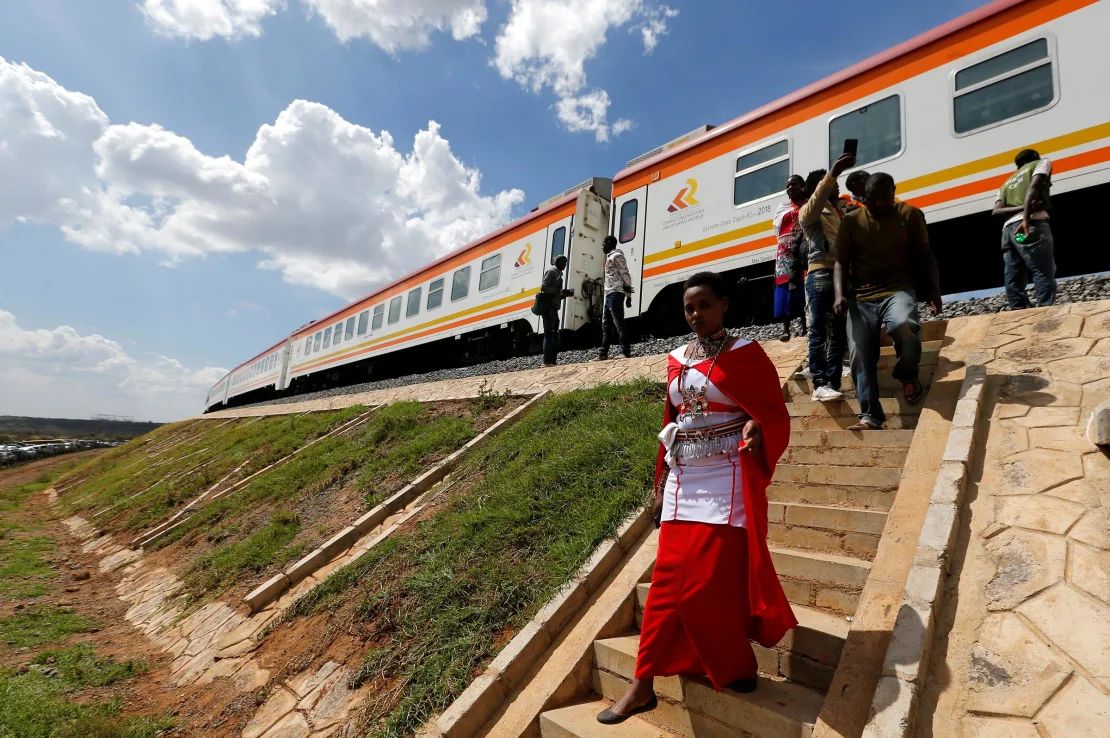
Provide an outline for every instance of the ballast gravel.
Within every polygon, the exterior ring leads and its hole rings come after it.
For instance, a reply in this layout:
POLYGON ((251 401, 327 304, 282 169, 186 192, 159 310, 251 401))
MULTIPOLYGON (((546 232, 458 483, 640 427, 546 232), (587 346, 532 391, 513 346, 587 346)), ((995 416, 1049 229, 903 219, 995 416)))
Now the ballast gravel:
MULTIPOLYGON (((280 398, 253 404, 268 405, 322 398, 429 382, 519 371, 542 367, 541 355, 532 355, 375 381, 338 387, 320 391, 280 398)), ((1103 300, 1110 299, 1110 273, 1062 279, 1058 283, 1057 304, 1103 300)), ((1005 294, 1000 293, 984 297, 947 302, 942 313, 936 317, 924 303, 919 307, 923 322, 1002 312, 1008 309, 1005 294)), ((644 340, 632 346, 632 356, 646 356, 666 353, 694 337, 692 333, 686 336, 644 340)), ((776 339, 781 334, 781 323, 731 329, 734 335, 756 341, 768 341, 776 339)), ((598 352, 596 348, 582 350, 567 350, 559 352, 558 359, 559 364, 580 363, 596 359, 598 352)), ((615 347, 611 355, 619 355, 619 348, 615 347)), ((1028 295, 1034 300, 1031 288, 1028 295)))

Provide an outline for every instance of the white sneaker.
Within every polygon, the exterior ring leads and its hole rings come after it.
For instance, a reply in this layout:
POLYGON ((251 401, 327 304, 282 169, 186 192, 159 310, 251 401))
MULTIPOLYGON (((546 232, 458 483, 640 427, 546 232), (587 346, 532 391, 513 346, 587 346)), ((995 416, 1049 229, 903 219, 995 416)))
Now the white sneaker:
POLYGON ((842 377, 849 377, 851 374, 851 369, 849 365, 844 365, 842 368, 842 377))
POLYGON ((822 385, 815 390, 812 396, 813 401, 827 402, 840 400, 844 397, 843 393, 827 385, 822 385))

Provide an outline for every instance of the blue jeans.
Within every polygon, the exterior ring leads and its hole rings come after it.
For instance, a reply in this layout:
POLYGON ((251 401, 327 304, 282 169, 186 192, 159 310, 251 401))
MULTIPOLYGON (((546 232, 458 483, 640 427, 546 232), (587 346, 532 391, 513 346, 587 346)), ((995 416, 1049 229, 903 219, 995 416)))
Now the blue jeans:
POLYGON ((599 356, 604 359, 608 357, 609 349, 615 338, 621 347, 623 355, 627 357, 631 356, 630 340, 625 330, 625 294, 618 292, 613 292, 605 295, 604 302, 602 328, 602 344, 599 356))
POLYGON ((859 418, 881 426, 887 418, 880 404, 877 366, 880 354, 880 329, 884 325, 893 342, 898 359, 892 373, 899 381, 908 382, 917 380, 921 355, 920 320, 915 295, 909 292, 899 292, 875 302, 853 301, 848 302, 848 329, 852 371, 860 406, 859 418))
POLYGON ((811 271, 807 277, 805 286, 810 312, 808 338, 808 360, 814 388, 825 385, 840 391, 842 371, 842 360, 847 347, 846 317, 836 315, 832 310, 835 296, 831 269, 811 271))
POLYGON ((543 360, 545 364, 552 364, 556 363, 557 355, 557 347, 559 327, 559 320, 558 305, 553 305, 542 315, 543 333, 543 360))
POLYGON ((1031 307, 1025 290, 1031 275, 1038 307, 1054 304, 1056 291, 1054 251, 1054 243, 1049 220, 1031 221, 1032 236, 1022 245, 1011 240, 1021 221, 1002 227, 1002 249, 1004 264, 1004 279, 1008 303, 1011 310, 1031 307))

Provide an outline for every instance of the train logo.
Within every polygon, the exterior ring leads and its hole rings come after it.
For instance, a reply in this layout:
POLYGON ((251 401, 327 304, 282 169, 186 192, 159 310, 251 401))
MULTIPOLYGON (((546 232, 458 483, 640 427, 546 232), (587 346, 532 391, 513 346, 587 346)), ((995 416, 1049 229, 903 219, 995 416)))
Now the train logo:
POLYGON ((688 207, 696 206, 700 203, 695 197, 698 187, 698 181, 694 178, 686 179, 686 186, 680 189, 667 209, 668 212, 673 213, 688 207))
POLYGON ((531 242, 527 243, 518 256, 514 264, 515 269, 531 264, 531 256, 532 248, 531 242))

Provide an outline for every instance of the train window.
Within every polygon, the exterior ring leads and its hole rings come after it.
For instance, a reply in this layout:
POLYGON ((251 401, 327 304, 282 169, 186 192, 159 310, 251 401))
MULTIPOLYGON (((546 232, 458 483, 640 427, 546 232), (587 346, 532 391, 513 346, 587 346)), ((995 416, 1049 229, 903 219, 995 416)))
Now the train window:
POLYGON ((392 298, 389 304, 388 319, 388 324, 395 324, 400 318, 402 303, 402 297, 399 295, 393 298, 392 298))
POLYGON ((376 331, 382 327, 384 320, 384 304, 380 304, 374 307, 373 312, 372 326, 371 330, 376 331))
POLYGON ((427 300, 426 309, 431 309, 439 307, 442 303, 445 279, 439 278, 430 282, 427 300))
POLYGON ((1055 98, 1052 59, 1047 38, 1041 38, 998 55, 957 72, 954 77, 954 126, 956 134, 963 134, 1049 107, 1055 98))
POLYGON ((355 323, 356 319, 355 316, 351 316, 346 321, 344 329, 344 340, 350 340, 354 337, 355 323))
POLYGON ((858 140, 858 145, 856 166, 862 166, 897 155, 902 149, 901 99, 899 95, 892 95, 832 119, 829 124, 829 166, 842 154, 845 139, 853 138, 858 140))
POLYGON ((620 243, 625 243, 632 240, 636 237, 637 231, 638 199, 631 199, 622 204, 620 211, 619 224, 619 239, 620 243))
POLYGON ((739 206, 781 192, 790 173, 790 160, 789 141, 783 140, 754 151, 739 156, 736 161, 736 172, 734 176, 734 205, 739 206))
POLYGON ((471 269, 469 265, 454 272, 452 279, 451 300, 456 301, 465 298, 469 293, 469 284, 471 269))
POLYGON ((342 321, 334 325, 333 340, 333 344, 338 345, 343 339, 343 333, 344 325, 342 321))
POLYGON ((362 336, 367 333, 369 322, 369 310, 364 310, 358 315, 357 334, 358 336, 362 336))
POLYGON ((552 235, 552 241, 550 261, 553 265, 556 258, 565 254, 566 226, 555 229, 552 235))
POLYGON ((307 356, 307 355, 311 354, 312 350, 313 337, 309 336, 305 341, 303 351, 303 355, 307 356))
POLYGON ((419 310, 422 291, 420 286, 409 291, 405 313, 406 317, 411 317, 416 315, 419 310))
POLYGON ((323 348, 327 348, 330 347, 332 339, 332 329, 333 328, 329 327, 324 330, 323 339, 323 348))
POLYGON ((487 290, 497 286, 499 282, 501 267, 501 254, 495 254, 481 261, 479 284, 479 291, 487 290))
POLYGON ((322 347, 322 332, 316 332, 313 343, 313 353, 320 351, 322 347))

